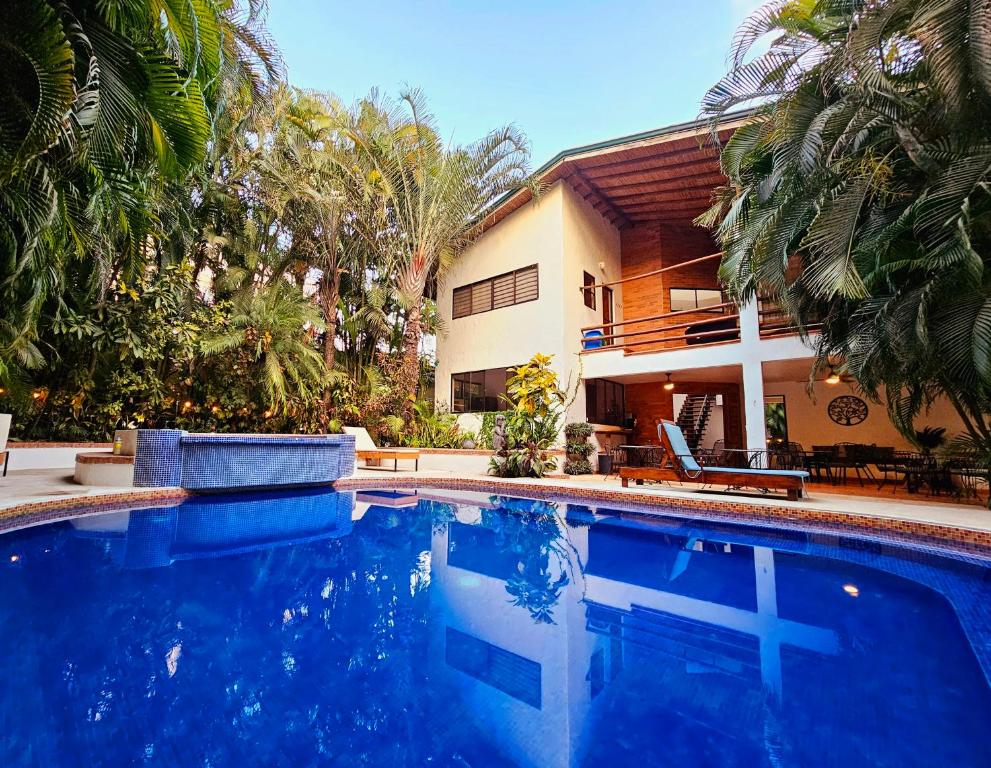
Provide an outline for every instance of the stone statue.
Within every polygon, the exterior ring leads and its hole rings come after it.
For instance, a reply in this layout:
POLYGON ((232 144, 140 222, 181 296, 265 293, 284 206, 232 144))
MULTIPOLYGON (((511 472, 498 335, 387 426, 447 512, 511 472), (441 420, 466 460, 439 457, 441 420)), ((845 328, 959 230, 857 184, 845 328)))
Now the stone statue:
POLYGON ((498 414, 495 418, 492 441, 494 451, 498 454, 507 449, 506 428, 506 417, 502 414, 498 414))

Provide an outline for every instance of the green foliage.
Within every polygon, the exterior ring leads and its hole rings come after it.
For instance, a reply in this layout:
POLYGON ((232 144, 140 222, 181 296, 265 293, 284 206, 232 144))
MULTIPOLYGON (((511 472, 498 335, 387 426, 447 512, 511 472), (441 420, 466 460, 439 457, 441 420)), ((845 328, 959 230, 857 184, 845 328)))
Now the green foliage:
POLYGON ((939 427, 927 426, 922 429, 915 432, 915 444, 924 452, 928 453, 937 449, 945 443, 946 439, 945 435, 947 431, 945 427, 939 427))
POLYGON ((569 443, 578 443, 589 439, 594 433, 595 429, 593 425, 587 422, 572 422, 565 425, 564 433, 569 443))
POLYGON ((730 182, 702 223, 716 223, 724 254, 719 274, 737 301, 768 297, 788 311, 803 330, 819 323, 817 371, 833 365, 854 376, 871 399, 885 398, 892 421, 911 440, 914 420, 938 398, 949 398, 973 442, 991 439, 991 241, 991 37, 987 5, 966 0, 882 0, 878 2, 793 2, 769 3, 752 14, 735 36, 730 73, 706 94, 702 109, 714 122, 738 105, 758 104, 750 120, 724 145, 720 162, 730 182), (758 41, 771 39, 767 52, 751 55, 758 41))
POLYGON ((9 398, 21 436, 29 438, 75 440, 108 439, 116 428, 132 427, 176 427, 202 431, 314 431, 318 425, 309 419, 323 384, 322 362, 303 323, 317 321, 312 305, 286 283, 264 288, 247 301, 227 300, 211 304, 191 298, 192 267, 186 263, 165 269, 155 277, 121 285, 96 314, 87 317, 67 312, 55 329, 62 365, 46 374, 44 387, 14 389, 9 398))
POLYGON ((594 446, 587 442, 573 443, 566 443, 566 452, 568 455, 582 457, 588 457, 594 450, 594 446))
POLYGON ((500 128, 471 144, 453 147, 440 131, 420 92, 411 89, 401 94, 398 104, 385 99, 368 98, 341 128, 341 133, 353 142, 359 161, 349 166, 359 178, 359 185, 379 196, 392 215, 391 227, 364 230, 375 248, 385 248, 396 259, 396 287, 407 320, 401 338, 401 355, 393 360, 388 372, 395 382, 396 397, 392 401, 393 409, 407 414, 414 399, 419 369, 420 343, 425 321, 423 296, 430 279, 442 274, 480 231, 476 225, 480 214, 500 195, 527 182, 528 150, 525 138, 513 125, 500 128))
POLYGON ((168 226, 173 211, 161 204, 171 184, 188 188, 223 131, 230 128, 229 116, 237 115, 279 72, 278 54, 268 46, 259 21, 264 5, 256 2, 167 2, 76 0, 6 0, 0 7, 0 97, 4 112, 0 139, 0 297, 8 310, 0 324, 0 381, 50 359, 44 340, 46 314, 58 314, 62 292, 99 301, 113 277, 135 278, 151 239, 168 226))
POLYGON ((0 93, 5 107, 0 124, 0 303, 0 395, 17 415, 14 427, 20 437, 102 439, 124 424, 179 426, 199 430, 326 431, 361 422, 388 440, 458 446, 473 438, 440 415, 413 414, 417 385, 432 380, 432 365, 420 357, 420 335, 441 330, 434 303, 423 292, 474 236, 476 216, 495 196, 526 179, 527 147, 516 129, 505 128, 467 146, 452 146, 436 128, 419 94, 405 94, 400 108, 373 95, 348 108, 329 95, 299 91, 281 83, 281 62, 264 29, 265 1, 12 0, 0 4, 0 93))
POLYGON ((490 458, 489 473, 498 477, 526 477, 539 478, 557 469, 557 458, 548 452, 553 447, 548 441, 523 441, 515 442, 511 441, 511 447, 502 455, 494 455, 490 458))
POLYGON ((567 458, 563 467, 564 473, 570 475, 591 474, 593 469, 588 459, 595 447, 587 441, 594 433, 594 426, 586 422, 573 422, 566 424, 564 431, 567 440, 566 449, 567 458))
POLYGON ((463 447, 464 440, 475 440, 474 433, 462 431, 458 425, 456 415, 435 408, 433 402, 417 401, 413 407, 413 420, 405 425, 397 436, 398 442, 403 445, 414 447, 454 449, 463 447))
POLYGON ((553 357, 537 353, 528 363, 515 369, 507 382, 507 388, 514 407, 507 419, 507 451, 491 457, 489 473, 503 477, 540 477, 557 469, 557 458, 550 453, 558 438, 565 409, 574 396, 560 386, 557 375, 549 366, 553 357))
POLYGON ((576 475, 591 474, 593 470, 588 458, 580 458, 578 459, 568 459, 564 462, 563 469, 564 473, 570 475, 576 475))

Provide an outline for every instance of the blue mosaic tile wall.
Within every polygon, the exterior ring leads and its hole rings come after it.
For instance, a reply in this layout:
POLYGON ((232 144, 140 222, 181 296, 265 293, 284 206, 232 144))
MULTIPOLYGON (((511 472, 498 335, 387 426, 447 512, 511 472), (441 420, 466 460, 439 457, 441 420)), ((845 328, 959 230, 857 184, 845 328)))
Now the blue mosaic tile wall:
POLYGON ((133 483, 135 487, 179 487, 181 482, 182 454, 181 440, 187 433, 181 430, 142 430, 137 431, 133 483))
POLYGON ((276 491, 222 496, 210 495, 197 496, 167 510, 148 509, 130 512, 127 528, 119 547, 113 550, 124 567, 132 570, 166 566, 178 560, 202 559, 254 551, 284 545, 346 536, 351 532, 355 498, 353 493, 339 493, 324 489, 290 493, 276 491))
POLYGON ((271 488, 328 484, 353 473, 355 466, 355 438, 348 435, 277 435, 191 434, 177 430, 139 430, 135 460, 135 487, 181 487, 188 490, 224 490, 242 488, 271 488))

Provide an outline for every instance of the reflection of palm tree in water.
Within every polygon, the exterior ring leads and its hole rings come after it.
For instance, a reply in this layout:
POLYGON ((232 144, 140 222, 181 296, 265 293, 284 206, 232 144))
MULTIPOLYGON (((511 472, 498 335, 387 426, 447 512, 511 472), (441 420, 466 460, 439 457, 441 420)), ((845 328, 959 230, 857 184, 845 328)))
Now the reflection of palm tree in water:
POLYGON ((569 572, 572 566, 570 549, 574 549, 563 536, 556 504, 546 501, 493 497, 492 501, 499 510, 483 510, 483 524, 495 532, 495 542, 501 551, 516 557, 516 570, 507 578, 506 587, 514 605, 525 608, 537 623, 554 623, 553 610, 559 599, 562 590, 570 583, 569 572))

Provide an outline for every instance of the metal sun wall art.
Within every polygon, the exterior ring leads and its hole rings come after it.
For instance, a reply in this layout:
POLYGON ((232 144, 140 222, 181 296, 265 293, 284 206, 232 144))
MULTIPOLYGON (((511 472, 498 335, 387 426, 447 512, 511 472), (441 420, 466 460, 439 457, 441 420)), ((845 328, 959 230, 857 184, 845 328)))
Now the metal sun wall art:
POLYGON ((837 397, 830 402, 827 409, 828 414, 832 421, 842 426, 853 426, 861 423, 868 417, 868 406, 861 398, 851 395, 845 395, 837 397))

